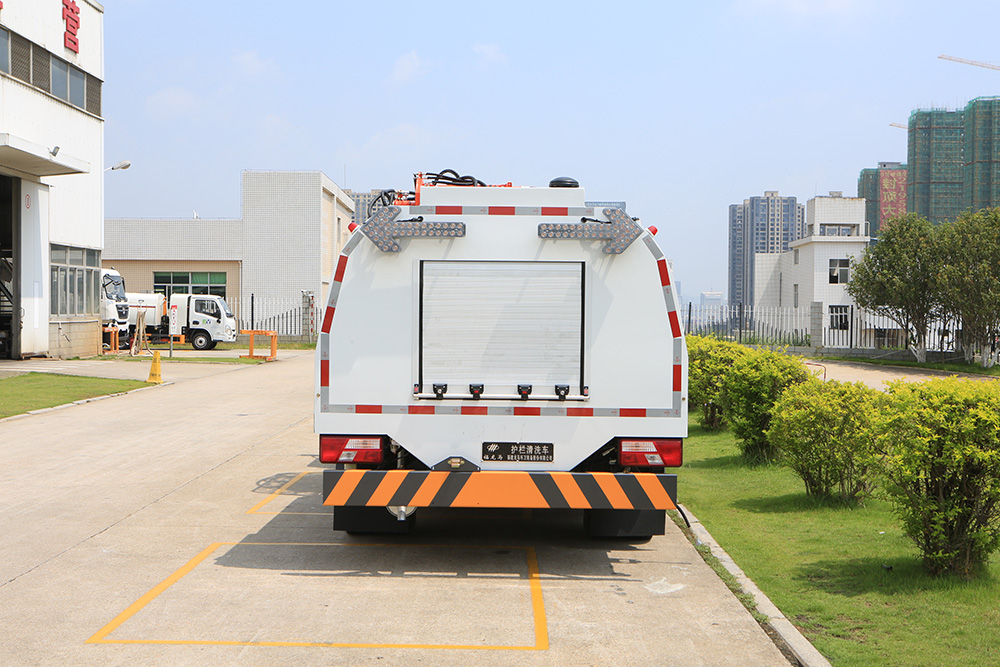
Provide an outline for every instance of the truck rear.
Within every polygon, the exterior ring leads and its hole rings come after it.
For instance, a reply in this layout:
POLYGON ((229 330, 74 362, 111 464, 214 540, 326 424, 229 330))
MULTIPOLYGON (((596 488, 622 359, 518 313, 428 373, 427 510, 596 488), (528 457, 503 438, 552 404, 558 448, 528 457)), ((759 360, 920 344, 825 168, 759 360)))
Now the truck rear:
POLYGON ((331 282, 317 349, 315 424, 322 462, 333 466, 324 472, 324 503, 334 507, 335 530, 389 532, 407 530, 419 507, 584 509, 587 528, 594 536, 645 536, 664 533, 665 510, 676 508, 676 475, 666 471, 682 464, 682 442, 687 434, 687 358, 669 266, 653 235, 618 206, 587 206, 584 191, 571 179, 556 179, 547 187, 485 186, 474 179, 418 174, 412 193, 387 193, 343 248, 331 282))

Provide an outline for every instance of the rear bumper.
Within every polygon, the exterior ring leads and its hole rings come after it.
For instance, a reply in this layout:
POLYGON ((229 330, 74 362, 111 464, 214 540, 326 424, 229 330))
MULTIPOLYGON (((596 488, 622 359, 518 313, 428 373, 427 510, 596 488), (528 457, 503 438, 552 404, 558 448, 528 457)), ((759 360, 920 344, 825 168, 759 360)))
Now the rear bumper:
POLYGON ((340 470, 325 470, 324 475, 324 504, 331 506, 366 506, 457 507, 560 509, 667 510, 676 508, 677 481, 675 474, 629 473, 597 473, 488 471, 472 472, 340 470))

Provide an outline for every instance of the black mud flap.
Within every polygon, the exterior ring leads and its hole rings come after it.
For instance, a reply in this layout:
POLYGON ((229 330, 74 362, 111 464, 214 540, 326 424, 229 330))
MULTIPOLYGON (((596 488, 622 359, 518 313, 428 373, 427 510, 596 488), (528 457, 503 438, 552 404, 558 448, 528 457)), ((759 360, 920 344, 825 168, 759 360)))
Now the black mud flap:
POLYGON ((584 524, 589 537, 623 537, 648 538, 654 535, 665 535, 666 512, 662 510, 620 510, 599 509, 584 511, 584 524))

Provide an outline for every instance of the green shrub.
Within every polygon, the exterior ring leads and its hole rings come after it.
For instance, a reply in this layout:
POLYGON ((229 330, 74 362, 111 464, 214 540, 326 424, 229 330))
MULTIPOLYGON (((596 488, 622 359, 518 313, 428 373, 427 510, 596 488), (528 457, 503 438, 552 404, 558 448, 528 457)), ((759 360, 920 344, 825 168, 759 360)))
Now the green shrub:
POLYGON ((889 406, 879 430, 877 445, 881 460, 882 486, 903 522, 906 534, 917 543, 928 571, 936 575, 950 573, 968 576, 974 575, 1000 545, 1000 387, 995 383, 948 378, 931 380, 920 384, 894 383, 889 386, 889 406))
POLYGON ((849 503, 863 501, 872 489, 869 472, 873 452, 874 422, 884 402, 883 394, 860 383, 823 382, 812 379, 806 382, 788 387, 775 404, 770 428, 767 433, 769 443, 776 450, 779 460, 797 473, 804 482, 807 495, 814 498, 837 498, 849 503))
POLYGON ((751 463, 763 463, 775 460, 775 452, 768 442, 766 432, 769 428, 774 405, 786 387, 806 381, 810 376, 804 364, 798 359, 779 352, 758 350, 741 357, 734 362, 729 372, 722 377, 721 388, 724 408, 734 433, 740 440, 739 444, 745 460, 751 463))
POLYGON ((689 375, 689 405, 701 407, 699 421, 703 427, 709 430, 717 430, 725 426, 720 394, 721 379, 728 373, 736 359, 751 354, 748 349, 738 344, 710 337, 696 336, 687 336, 689 375))

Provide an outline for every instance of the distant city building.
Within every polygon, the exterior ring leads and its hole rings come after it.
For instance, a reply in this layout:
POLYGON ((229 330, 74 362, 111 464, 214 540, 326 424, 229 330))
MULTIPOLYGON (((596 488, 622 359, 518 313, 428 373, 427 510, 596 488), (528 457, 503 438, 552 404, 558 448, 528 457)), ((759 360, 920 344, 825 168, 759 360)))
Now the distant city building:
POLYGON ((963 145, 964 111, 932 110, 914 110, 909 117, 907 159, 908 174, 907 181, 907 210, 925 217, 935 224, 955 219, 964 210, 963 199, 963 145))
POLYGON ((795 197, 781 197, 777 191, 765 191, 764 195, 752 197, 739 204, 729 205, 729 302, 734 305, 739 303, 752 304, 755 291, 754 282, 756 256, 763 254, 777 254, 788 250, 789 244, 804 236, 804 208, 795 197))
POLYGON ((808 200, 806 207, 807 235, 789 244, 789 251, 780 254, 758 255, 756 284, 758 291, 755 301, 757 308, 781 307, 808 312, 823 312, 828 328, 837 329, 847 327, 849 311, 854 304, 846 289, 850 276, 851 258, 860 258, 871 240, 864 232, 865 222, 865 199, 844 197, 838 192, 831 192, 829 196, 821 196, 808 200))
POLYGON ((721 292, 702 292, 700 298, 700 306, 717 307, 721 308, 725 304, 724 294, 721 292))
POLYGON ((857 197, 865 199, 865 218, 868 224, 867 235, 876 238, 885 221, 893 217, 903 215, 907 212, 907 166, 898 162, 880 162, 877 168, 862 169, 859 176, 857 197))
POLYGON ((364 223, 368 217, 368 211, 371 204, 380 194, 383 190, 372 190, 368 192, 358 192, 348 189, 343 192, 354 201, 354 211, 352 215, 351 222, 360 225, 364 223))
POLYGON ((966 211, 1000 206, 1000 97, 980 97, 970 101, 963 110, 915 110, 911 114, 909 123, 907 205, 908 210, 924 216, 936 224, 953 220, 966 211))
POLYGON ((977 211, 984 208, 1000 206, 1000 97, 981 97, 970 101, 964 110, 963 163, 963 210, 970 209, 977 211))

